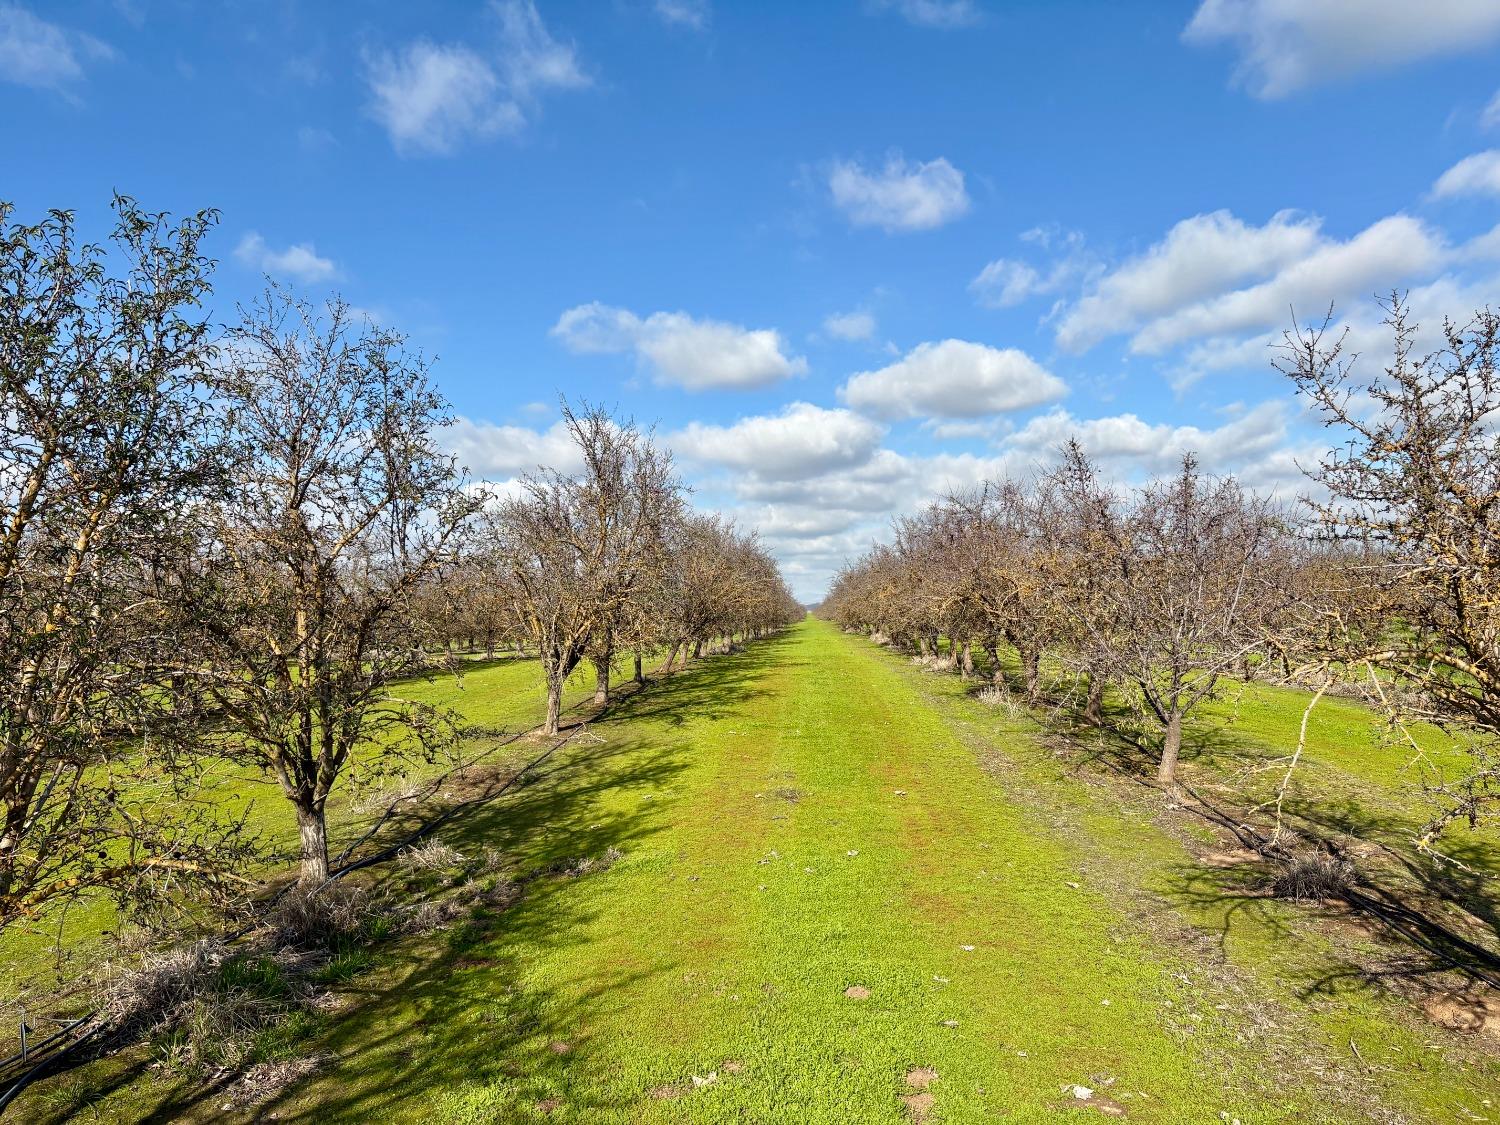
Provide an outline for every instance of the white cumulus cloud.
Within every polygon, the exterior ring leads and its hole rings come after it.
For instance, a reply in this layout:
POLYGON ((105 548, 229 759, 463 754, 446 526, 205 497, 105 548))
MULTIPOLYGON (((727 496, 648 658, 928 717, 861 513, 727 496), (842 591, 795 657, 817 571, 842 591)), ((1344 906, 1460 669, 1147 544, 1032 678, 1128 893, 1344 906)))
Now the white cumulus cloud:
POLYGON ((832 199, 855 226, 879 226, 889 232, 925 230, 941 226, 964 215, 970 206, 962 172, 942 157, 923 163, 908 163, 898 154, 892 154, 883 167, 868 170, 856 161, 839 161, 832 166, 828 181, 832 199))
POLYGON ((1218 472, 1232 471, 1274 452, 1284 444, 1287 430, 1285 404, 1269 400, 1210 431, 1193 425, 1174 426, 1163 423, 1148 423, 1133 413, 1084 420, 1058 409, 1033 419, 1008 438, 1007 447, 1049 460, 1066 441, 1076 438, 1090 457, 1107 464, 1152 473, 1170 472, 1186 453, 1196 453, 1207 469, 1218 472))
POLYGON ((1165 237, 1146 251, 1103 275, 1094 287, 1062 316, 1057 326, 1057 342, 1066 349, 1079 352, 1109 335, 1133 329, 1141 322, 1214 295, 1239 282, 1265 275, 1308 255, 1318 244, 1320 220, 1290 211, 1279 212, 1262 226, 1249 225, 1224 210, 1190 217, 1175 224, 1165 237))
POLYGON ((1438 56, 1482 49, 1500 38, 1500 5, 1491 0, 1203 0, 1182 35, 1193 44, 1231 43, 1239 52, 1235 79, 1259 98, 1279 98, 1320 82, 1438 56))
POLYGON ((751 473, 760 479, 775 481, 797 480, 836 469, 846 469, 869 461, 884 434, 884 427, 850 410, 822 408, 805 402, 793 402, 776 414, 747 417, 725 427, 694 422, 668 438, 673 448, 695 462, 720 465, 751 473))
POLYGON ((1432 187, 1432 195, 1436 198, 1442 198, 1471 195, 1500 195, 1500 150, 1492 149, 1465 157, 1442 174, 1432 187))
POLYGON ((259 233, 251 230, 243 236, 234 251, 235 258, 248 268, 275 277, 310 283, 327 280, 337 275, 337 268, 333 260, 319 255, 312 243, 297 243, 280 250, 273 249, 259 233))
POLYGON ((774 329, 750 329, 727 322, 694 318, 683 312, 657 312, 643 318, 628 310, 595 302, 565 310, 550 332, 572 351, 583 353, 633 353, 652 369, 657 381, 696 390, 715 388, 741 389, 765 386, 808 370, 805 358, 788 354, 785 339, 774 329))
POLYGON ((581 88, 590 84, 572 44, 559 42, 548 32, 531 0, 508 0, 490 5, 499 27, 498 49, 483 52, 465 44, 439 44, 420 38, 399 50, 367 53, 365 60, 371 115, 385 128, 395 149, 402 154, 440 154, 452 152, 466 141, 518 132, 535 112, 541 95, 549 91, 581 88))
POLYGON ((1324 243, 1301 259, 1290 263, 1264 282, 1208 298, 1161 316, 1137 333, 1130 344, 1133 351, 1155 354, 1193 339, 1262 329, 1288 321, 1293 309, 1306 313, 1327 308, 1330 304, 1384 290, 1442 266, 1449 254, 1442 236, 1415 218, 1399 215, 1380 220, 1346 241, 1324 243))
POLYGON ((975 342, 949 339, 919 344, 898 361, 878 370, 855 374, 839 390, 840 399, 852 408, 886 419, 919 417, 970 418, 1034 406, 1064 396, 1067 385, 1021 350, 996 348, 975 342))
POLYGON ((459 417, 442 433, 444 445, 476 479, 502 482, 546 467, 570 474, 583 468, 582 458, 569 430, 561 420, 542 432, 523 426, 501 424, 459 417))

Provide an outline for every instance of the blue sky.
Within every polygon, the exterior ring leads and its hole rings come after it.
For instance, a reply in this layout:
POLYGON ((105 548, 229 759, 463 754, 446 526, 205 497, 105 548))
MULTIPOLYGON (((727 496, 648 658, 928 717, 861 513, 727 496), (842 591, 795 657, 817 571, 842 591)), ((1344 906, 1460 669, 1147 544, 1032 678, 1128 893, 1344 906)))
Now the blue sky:
POLYGON ((62 206, 102 234, 114 189, 159 210, 221 209, 215 311, 223 319, 270 274, 318 298, 336 291, 438 358, 434 375, 462 418, 446 439, 477 477, 503 482, 541 462, 569 465, 556 425, 557 394, 603 402, 658 426, 704 505, 759 529, 803 597, 818 597, 832 569, 885 531, 892 516, 951 488, 1036 465, 1074 434, 1122 479, 1164 470, 1186 449, 1260 487, 1293 490, 1321 438, 1270 365, 1268 346, 1291 321, 1333 305, 1372 365, 1380 360, 1376 293, 1406 287, 1421 317, 1461 316, 1496 298, 1500 246, 1500 0, 1079 0, 828 0, 820 3, 640 0, 379 3, 0 0, 0 193, 26 220, 62 206))

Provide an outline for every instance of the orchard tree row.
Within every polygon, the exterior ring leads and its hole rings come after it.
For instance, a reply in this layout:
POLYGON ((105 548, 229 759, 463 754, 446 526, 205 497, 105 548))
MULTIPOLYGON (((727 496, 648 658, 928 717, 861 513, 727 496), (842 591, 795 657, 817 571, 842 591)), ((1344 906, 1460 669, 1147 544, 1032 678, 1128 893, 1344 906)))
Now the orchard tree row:
POLYGON ((1489 310, 1441 327, 1431 351, 1416 350, 1417 330, 1397 294, 1385 306, 1394 346, 1385 367, 1368 371, 1325 328, 1289 332, 1277 362, 1320 416, 1330 437, 1330 452, 1309 466, 1307 497, 1279 502, 1229 477, 1210 476, 1190 454, 1174 475, 1132 486, 1106 478, 1076 441, 1061 449, 1055 467, 948 496, 895 525, 894 537, 841 571, 821 612, 842 625, 967 675, 993 676, 995 690, 1067 706, 1089 723, 1105 724, 1105 698, 1119 699, 1154 735, 1157 781, 1174 786, 1185 721, 1233 679, 1270 676, 1311 689, 1311 703, 1330 690, 1364 695, 1403 735, 1417 720, 1439 724, 1467 750, 1471 767, 1459 778, 1429 778, 1439 809, 1420 842, 1426 848, 1455 820, 1475 824, 1500 802, 1500 384, 1495 365, 1500 318, 1489 310))
POLYGON ((349 768, 395 771, 454 742, 451 717, 403 698, 398 681, 456 666, 450 642, 464 634, 523 645, 538 656, 547 691, 546 733, 558 732, 564 681, 583 660, 593 662, 603 703, 616 657, 667 654, 667 666, 723 639, 757 637, 802 615, 768 554, 721 519, 692 512, 666 452, 639 428, 597 409, 564 410, 581 467, 571 474, 544 468, 498 491, 468 482, 439 441, 449 415, 422 355, 336 300, 320 309, 273 285, 223 326, 206 311, 213 265, 201 248, 217 217, 209 211, 175 222, 119 197, 115 232, 107 246, 84 245, 69 212, 24 225, 0 204, 0 927, 39 915, 75 893, 105 889, 148 903, 171 898, 179 884, 221 885, 251 853, 251 841, 196 791, 204 761, 232 761, 274 779, 299 823, 301 880, 316 885, 330 874, 325 805, 349 768))

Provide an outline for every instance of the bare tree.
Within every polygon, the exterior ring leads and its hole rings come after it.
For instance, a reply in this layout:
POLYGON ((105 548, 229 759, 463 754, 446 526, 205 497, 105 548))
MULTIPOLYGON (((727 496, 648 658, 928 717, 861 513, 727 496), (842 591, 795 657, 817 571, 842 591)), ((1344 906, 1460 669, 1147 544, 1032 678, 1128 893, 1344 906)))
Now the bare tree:
POLYGON ((548 468, 522 478, 519 494, 500 503, 489 526, 490 547, 499 552, 509 572, 517 602, 517 614, 538 649, 546 682, 547 708, 543 731, 551 736, 559 731, 564 684, 586 655, 594 655, 601 699, 608 698, 608 672, 617 642, 616 631, 626 625, 628 606, 648 590, 663 563, 666 530, 680 512, 681 490, 668 453, 631 422, 619 423, 598 407, 576 412, 564 403, 563 418, 581 455, 583 467, 576 477, 548 468))
POLYGON ((1454 735, 1472 756, 1472 769, 1456 783, 1433 779, 1445 802, 1419 842, 1427 848, 1452 821, 1478 822, 1500 799, 1500 554, 1497 517, 1500 507, 1500 377, 1496 368, 1500 316, 1486 308, 1465 323, 1444 322, 1437 348, 1423 355, 1415 351, 1418 328, 1398 294, 1383 303, 1394 344, 1390 365, 1367 379, 1356 376, 1356 356, 1346 353, 1344 338, 1327 339, 1327 321, 1320 329, 1289 331, 1279 364, 1341 439, 1311 475, 1328 493, 1314 508, 1326 537, 1354 548, 1332 580, 1323 582, 1311 607, 1315 656, 1365 669, 1367 692, 1399 725, 1416 718, 1439 723, 1454 735))
POLYGON ((164 755, 176 717, 160 676, 167 636, 153 589, 160 566, 180 549, 175 515, 215 471, 202 393, 211 352, 208 325, 198 306, 208 291, 211 265, 198 249, 215 216, 204 211, 175 224, 117 196, 113 251, 122 272, 112 273, 104 248, 80 244, 72 213, 55 211, 37 225, 9 224, 11 207, 0 204, 0 685, 0 925, 85 888, 139 889, 143 879, 172 872, 214 875, 229 859, 195 836, 194 810, 186 804, 173 815, 135 798, 141 789, 123 785, 118 770, 171 785, 178 779, 164 755))
POLYGON ((316 883, 328 878, 326 800, 357 753, 370 770, 399 766, 408 755, 433 755, 448 733, 440 715, 392 693, 392 682, 436 665, 412 597, 454 553, 455 541, 480 499, 462 488, 452 461, 434 442, 446 405, 428 381, 427 366, 394 332, 352 322, 349 307, 334 299, 324 313, 272 286, 229 333, 218 387, 234 462, 228 489, 197 510, 202 532, 201 548, 183 572, 178 612, 186 633, 195 640, 181 672, 201 683, 218 716, 213 739, 219 752, 266 768, 297 812, 303 882, 316 883))
MULTIPOLYGON (((1086 641, 1116 682, 1128 686, 1143 712, 1161 726, 1162 740, 1156 779, 1163 785, 1174 785, 1185 716, 1215 692, 1222 677, 1263 642, 1262 616, 1268 604, 1261 592, 1268 586, 1275 547, 1285 534, 1286 523, 1270 500, 1250 494, 1231 478, 1205 478, 1192 455, 1187 455, 1176 477, 1151 483, 1138 491, 1129 507, 1109 502, 1107 489, 1077 478, 1073 495, 1087 502, 1074 511, 1080 542, 1109 563, 1087 605, 1086 641)), ((1088 470, 1080 458, 1071 467, 1079 478, 1088 470)))

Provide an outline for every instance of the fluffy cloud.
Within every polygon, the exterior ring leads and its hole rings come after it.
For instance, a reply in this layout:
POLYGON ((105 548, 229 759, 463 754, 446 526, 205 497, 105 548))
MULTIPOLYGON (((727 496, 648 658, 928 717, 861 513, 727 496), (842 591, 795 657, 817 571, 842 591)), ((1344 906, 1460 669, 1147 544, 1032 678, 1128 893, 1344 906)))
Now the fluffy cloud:
POLYGON ((653 370, 656 380, 695 390, 714 388, 742 389, 764 386, 807 370, 806 359, 788 354, 781 333, 771 329, 749 329, 726 322, 696 319, 683 312, 658 312, 642 318, 627 310, 595 302, 566 310, 550 332, 571 350, 582 353, 634 353, 653 370))
POLYGON ((852 312, 831 314, 823 320, 823 329, 828 335, 840 340, 851 341, 867 340, 873 337, 877 328, 876 318, 867 311, 857 310, 852 312))
POLYGON ((1132 350, 1153 355, 1195 338, 1263 329, 1287 320, 1290 309, 1310 310, 1327 308, 1328 304, 1383 289, 1439 268, 1448 256, 1443 237, 1412 217, 1399 215, 1380 220, 1345 242, 1327 242, 1259 284, 1215 296, 1169 313, 1144 327, 1131 341, 1132 350))
POLYGON ((876 0, 875 8, 893 10, 910 23, 919 26, 948 29, 972 26, 980 22, 981 12, 973 0, 876 0))
POLYGON ((1308 255, 1319 243, 1319 220, 1290 211, 1279 212, 1262 226, 1250 226, 1223 209, 1178 221, 1159 243, 1108 273, 1058 321, 1057 342, 1067 350, 1081 351, 1109 335, 1133 329, 1141 322, 1222 292, 1227 287, 1278 269, 1308 255))
POLYGON ((707 425, 695 422, 670 437, 672 447, 696 462, 724 466, 750 473, 763 480, 781 481, 798 480, 834 469, 860 465, 870 460, 884 433, 883 427, 849 410, 821 408, 802 401, 787 405, 779 414, 744 418, 729 426, 707 425))
POLYGON ((250 231, 243 236, 234 251, 235 258, 248 268, 277 278, 288 278, 305 284, 327 280, 338 274, 334 261, 317 254, 312 243, 297 243, 280 250, 272 249, 258 232, 250 231))
POLYGON ((855 226, 878 226, 889 232, 925 230, 941 226, 964 215, 970 207, 963 174, 943 157, 924 163, 908 163, 894 153, 882 168, 867 170, 855 161, 840 161, 833 164, 828 181, 833 201, 855 226))
POLYGON ((1410 215, 1389 215, 1343 241, 1324 236, 1318 218, 1283 211, 1262 226, 1248 225, 1224 210, 1180 221, 1156 245, 1112 269, 1096 273, 1080 298, 1064 308, 1056 323, 1056 340, 1063 349, 1079 353, 1110 335, 1130 334, 1129 351, 1157 355, 1195 341, 1210 340, 1218 350, 1240 344, 1238 337, 1286 326, 1293 308, 1301 315, 1318 315, 1332 303, 1366 299, 1370 293, 1421 282, 1452 265, 1495 258, 1500 251, 1500 235, 1483 235, 1457 247, 1449 244, 1443 234, 1410 215))
POLYGON ((1287 436, 1286 409, 1282 402, 1272 401, 1259 405, 1215 429, 1148 423, 1132 413, 1083 421, 1060 409, 1033 419, 1006 441, 1009 447, 1049 461, 1059 447, 1070 439, 1077 439, 1091 458, 1110 466, 1150 473, 1170 472, 1187 452, 1197 453, 1207 469, 1220 472, 1233 471, 1282 447, 1287 436))
POLYGON ((1500 195, 1500 150, 1492 149, 1468 156, 1444 172, 1434 184, 1431 194, 1436 198, 1443 198, 1468 195, 1500 195))
POLYGON ((397 52, 376 52, 365 56, 371 115, 386 128, 394 147, 401 153, 441 154, 451 152, 468 139, 483 139, 520 130, 544 92, 585 87, 590 81, 578 62, 575 48, 551 37, 531 0, 509 0, 490 6, 499 26, 499 51, 487 55, 461 44, 443 45, 419 39, 397 52))
POLYGON ((543 432, 521 426, 497 424, 460 417, 444 431, 444 445, 476 479, 502 482, 541 468, 553 468, 563 472, 575 472, 583 467, 579 451, 565 425, 559 421, 543 432))
POLYGON ((0 80, 46 89, 62 90, 83 79, 85 62, 112 57, 113 50, 95 37, 65 29, 42 19, 20 5, 0 2, 0 80))
POLYGON ((1059 398, 1067 392, 1065 384, 1022 351, 1013 348, 999 349, 973 342, 950 339, 920 344, 899 361, 878 370, 859 373, 851 377, 838 392, 841 400, 855 409, 886 419, 921 417, 970 418, 1033 406, 1059 398))
POLYGON ((1437 56, 1480 49, 1500 38, 1500 7, 1491 0, 1285 0, 1204 0, 1182 35, 1187 42, 1197 44, 1231 43, 1240 53, 1235 79, 1260 98, 1277 98, 1322 81, 1437 56))

